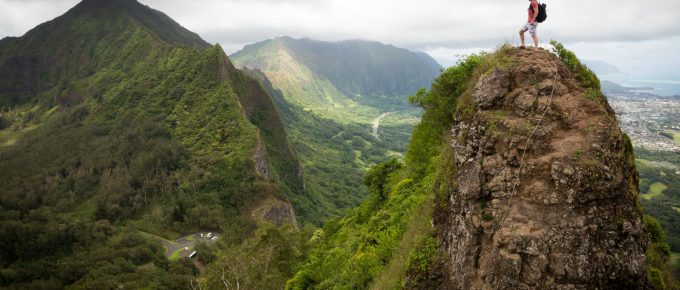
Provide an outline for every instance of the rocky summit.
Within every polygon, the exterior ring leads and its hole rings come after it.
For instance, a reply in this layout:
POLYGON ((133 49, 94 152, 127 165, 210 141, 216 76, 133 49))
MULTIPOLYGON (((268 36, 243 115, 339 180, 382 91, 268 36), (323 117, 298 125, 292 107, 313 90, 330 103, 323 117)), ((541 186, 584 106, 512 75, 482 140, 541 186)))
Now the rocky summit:
POLYGON ((621 131, 616 117, 599 89, 587 88, 571 68, 555 55, 545 50, 526 50, 506 48, 498 63, 473 79, 455 115, 448 143, 456 170, 451 173, 446 203, 435 207, 433 223, 445 257, 439 279, 445 279, 452 289, 643 289, 646 282, 646 264, 645 253, 648 243, 639 202, 638 179, 630 140, 621 131))

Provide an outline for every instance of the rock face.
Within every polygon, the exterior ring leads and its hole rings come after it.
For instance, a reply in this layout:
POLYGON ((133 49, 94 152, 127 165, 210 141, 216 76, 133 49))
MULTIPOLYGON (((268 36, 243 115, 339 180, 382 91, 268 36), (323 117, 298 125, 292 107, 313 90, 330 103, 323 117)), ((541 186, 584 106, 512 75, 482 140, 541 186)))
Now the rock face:
POLYGON ((293 207, 287 202, 278 202, 271 207, 266 213, 263 218, 265 218, 273 223, 278 226, 280 226, 287 222, 297 228, 298 226, 297 220, 295 214, 293 207))
POLYGON ((453 176, 447 205, 435 212, 434 224, 444 251, 452 289, 644 289, 646 274, 645 250, 648 242, 644 231, 638 196, 637 180, 630 142, 620 130, 614 114, 603 96, 580 87, 570 71, 557 57, 546 51, 513 50, 508 52, 513 63, 506 68, 497 68, 483 74, 470 92, 471 101, 477 108, 473 116, 456 116, 451 132, 450 144, 457 170, 453 176))
POLYGON ((255 163, 255 169, 258 174, 262 178, 267 181, 272 181, 273 179, 272 172, 271 174, 270 164, 267 158, 267 153, 261 141, 262 140, 258 140, 258 144, 253 155, 253 159, 255 163))
POLYGON ((261 200, 252 210, 251 215, 255 220, 266 220, 277 226, 281 226, 285 224, 289 224, 295 228, 299 227, 294 209, 288 200, 277 197, 272 197, 261 200))

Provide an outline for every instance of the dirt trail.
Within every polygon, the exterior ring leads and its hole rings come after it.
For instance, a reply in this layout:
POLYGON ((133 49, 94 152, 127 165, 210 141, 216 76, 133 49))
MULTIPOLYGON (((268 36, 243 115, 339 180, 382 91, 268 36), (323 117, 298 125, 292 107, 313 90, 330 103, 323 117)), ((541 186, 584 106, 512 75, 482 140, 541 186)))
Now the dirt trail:
POLYGON ((387 116, 393 112, 388 112, 382 114, 373 121, 372 130, 372 134, 376 139, 380 140, 380 135, 379 137, 378 131, 380 124, 381 119, 387 116))

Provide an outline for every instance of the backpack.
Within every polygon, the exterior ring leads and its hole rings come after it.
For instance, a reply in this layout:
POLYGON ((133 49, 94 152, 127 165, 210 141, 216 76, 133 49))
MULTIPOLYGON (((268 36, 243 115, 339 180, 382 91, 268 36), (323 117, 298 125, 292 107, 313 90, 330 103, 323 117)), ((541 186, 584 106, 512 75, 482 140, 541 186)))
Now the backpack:
POLYGON ((544 22, 546 20, 547 16, 547 5, 544 3, 543 3, 538 6, 538 14, 536 18, 536 21, 540 23, 544 22))

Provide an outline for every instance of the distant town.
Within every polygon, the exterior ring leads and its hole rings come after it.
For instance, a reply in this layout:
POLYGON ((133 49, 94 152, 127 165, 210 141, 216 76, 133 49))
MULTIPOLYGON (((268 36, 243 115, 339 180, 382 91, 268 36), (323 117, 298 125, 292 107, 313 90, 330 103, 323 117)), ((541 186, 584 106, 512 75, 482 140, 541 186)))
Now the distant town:
POLYGON ((603 82, 603 92, 608 98, 610 105, 615 111, 619 119, 622 130, 630 136, 634 146, 655 151, 680 152, 680 96, 668 97, 662 97, 651 94, 637 92, 633 89, 621 87, 611 83, 603 82))

